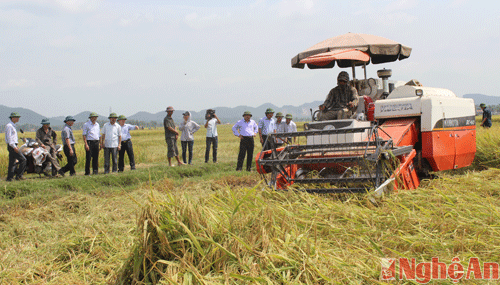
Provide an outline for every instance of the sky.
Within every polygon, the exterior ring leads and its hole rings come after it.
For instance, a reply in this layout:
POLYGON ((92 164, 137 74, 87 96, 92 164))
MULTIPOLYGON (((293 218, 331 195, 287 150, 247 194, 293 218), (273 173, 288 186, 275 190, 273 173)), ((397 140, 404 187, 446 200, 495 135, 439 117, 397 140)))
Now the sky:
MULTIPOLYGON (((18 1, 0 0, 0 105, 28 108, 48 117, 71 115, 87 110, 107 114, 111 111, 129 116, 141 111, 156 113, 171 105, 178 109, 199 111, 214 107, 257 106, 267 103, 296 106, 313 101, 324 100, 330 89, 336 85, 336 75, 344 69, 335 68, 315 70, 291 68, 291 59, 300 52, 323 40, 350 32, 377 35, 399 42, 412 48, 411 57, 401 61, 367 66, 368 76, 376 78, 376 71, 383 68, 392 68, 392 79, 405 81, 416 79, 426 86, 447 88, 459 96, 472 93, 499 96, 500 70, 500 1, 436 0, 354 0, 350 1, 310 0, 153 1, 149 0, 22 0, 18 1)), ((358 79, 363 71, 358 69, 358 79)))

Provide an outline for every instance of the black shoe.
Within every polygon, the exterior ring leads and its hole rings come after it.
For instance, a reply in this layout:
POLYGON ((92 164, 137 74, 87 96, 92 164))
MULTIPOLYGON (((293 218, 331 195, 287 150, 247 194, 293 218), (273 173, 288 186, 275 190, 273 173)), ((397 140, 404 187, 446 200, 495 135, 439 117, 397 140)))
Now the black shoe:
POLYGON ((76 173, 71 173, 70 176, 76 176, 76 173))
POLYGON ((58 174, 62 176, 63 178, 65 175, 65 173, 63 169, 60 169, 58 172, 58 174))
POLYGON ((85 176, 90 176, 90 173, 85 173, 85 176))
POLYGON ((11 178, 7 178, 6 180, 7 182, 11 182, 14 180, 11 178))
POLYGON ((98 171, 94 171, 93 174, 93 175, 97 175, 98 173, 98 171))
POLYGON ((25 180, 26 180, 26 178, 22 176, 18 176, 20 177, 16 177, 16 180, 20 181, 25 180))

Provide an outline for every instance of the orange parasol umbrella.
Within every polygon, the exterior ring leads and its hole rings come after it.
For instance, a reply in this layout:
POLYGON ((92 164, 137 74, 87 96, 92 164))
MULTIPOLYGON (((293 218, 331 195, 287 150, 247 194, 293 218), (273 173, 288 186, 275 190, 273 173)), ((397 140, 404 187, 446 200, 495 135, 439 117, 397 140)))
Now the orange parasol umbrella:
POLYGON ((309 48, 292 58, 292 67, 297 68, 304 68, 305 64, 310 68, 333 68, 336 62, 339 67, 351 67, 368 64, 370 61, 374 64, 389 62, 405 59, 409 57, 411 53, 411 48, 398 43, 392 40, 377 36, 365 34, 350 33, 331 38, 321 42, 309 48))

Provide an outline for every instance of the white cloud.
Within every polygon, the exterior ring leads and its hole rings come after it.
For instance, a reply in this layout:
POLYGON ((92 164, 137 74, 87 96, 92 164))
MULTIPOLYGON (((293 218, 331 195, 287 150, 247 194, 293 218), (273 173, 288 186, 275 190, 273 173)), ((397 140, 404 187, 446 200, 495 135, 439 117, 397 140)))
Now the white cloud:
POLYGON ((4 26, 5 24, 9 27, 19 27, 24 28, 32 26, 36 22, 36 18, 34 15, 23 10, 18 9, 2 10, 0 8, 0 25, 4 26))
POLYGON ((101 85, 101 81, 93 81, 91 82, 87 82, 86 85, 88 87, 100 87, 101 85))
POLYGON ((403 11, 412 9, 418 6, 418 0, 397 0, 397 1, 390 3, 388 6, 387 5, 385 10, 388 12, 399 11, 403 11))
POLYGON ((56 0, 57 4, 64 9, 68 11, 76 13, 81 12, 89 12, 97 10, 102 1, 100 0, 56 0))
POLYGON ((194 13, 191 13, 185 16, 185 20, 189 22, 193 21, 198 18, 198 16, 196 12, 192 12, 194 13))
POLYGON ((69 48, 74 47, 78 44, 78 40, 77 37, 70 35, 64 36, 66 37, 51 40, 49 44, 50 46, 60 48, 69 48))
POLYGON ((283 0, 278 4, 277 9, 278 16, 283 17, 287 17, 299 14, 300 15, 310 15, 313 13, 313 9, 315 5, 314 1, 312 0, 283 0))
POLYGON ((5 87, 11 88, 26 87, 32 84, 28 81, 29 80, 22 78, 24 79, 12 79, 8 80, 8 81, 5 85, 5 87))

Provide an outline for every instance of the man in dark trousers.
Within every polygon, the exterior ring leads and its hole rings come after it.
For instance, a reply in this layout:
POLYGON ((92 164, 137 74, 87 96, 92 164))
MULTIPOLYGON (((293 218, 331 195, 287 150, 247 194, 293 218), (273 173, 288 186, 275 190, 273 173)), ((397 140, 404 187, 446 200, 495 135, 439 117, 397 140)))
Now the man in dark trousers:
POLYGON ((126 152, 128 156, 131 170, 135 170, 135 161, 133 147, 131 139, 130 131, 139 129, 140 128, 136 125, 127 124, 124 122, 128 119, 123 115, 118 116, 118 122, 121 127, 122 135, 121 148, 119 152, 118 167, 118 172, 123 172, 124 168, 124 157, 126 152))
POLYGON ((483 118, 481 124, 484 128, 490 128, 492 125, 492 115, 491 110, 489 110, 483 102, 482 104, 481 102, 480 107, 483 111, 483 118))
POLYGON ((175 157, 177 161, 179 166, 185 164, 180 161, 178 151, 177 145, 176 143, 179 136, 179 133, 177 129, 174 121, 172 117, 173 112, 175 111, 173 107, 171 106, 166 108, 167 115, 164 119, 165 140, 167 144, 168 150, 167 154, 168 160, 170 166, 174 166, 171 161, 171 157, 175 157))
POLYGON ((62 176, 64 176, 65 172, 69 171, 71 176, 77 175, 74 168, 77 162, 77 157, 74 145, 75 143, 73 132, 71 128, 76 120, 72 116, 68 116, 64 119, 65 124, 61 133, 61 136, 63 145, 63 149, 65 154, 67 158, 67 164, 57 172, 62 176))
POLYGON ((26 180, 23 176, 26 166, 27 161, 25 157, 22 153, 18 147, 18 140, 17 131, 15 125, 20 119, 20 115, 16 112, 12 112, 10 116, 10 120, 5 129, 5 140, 7 144, 7 148, 9 153, 9 161, 8 168, 7 181, 12 181, 15 175, 15 180, 26 180), (16 159, 19 163, 15 164, 16 159))
POLYGON ((99 142, 100 140, 100 127, 97 121, 98 116, 96 112, 92 112, 89 116, 89 120, 83 126, 83 132, 82 130, 83 140, 86 152, 85 175, 90 175, 90 163, 92 159, 92 167, 94 175, 98 174, 98 159, 100 148, 99 142))
POLYGON ((238 121, 232 128, 233 134, 240 138, 240 144, 239 153, 238 157, 236 170, 241 172, 242 168, 244 159, 246 153, 247 157, 247 163, 246 170, 251 172, 252 161, 253 157, 254 143, 254 138, 258 132, 258 127, 255 121, 251 120, 252 115, 250 111, 245 111, 243 115, 244 119, 238 121))

